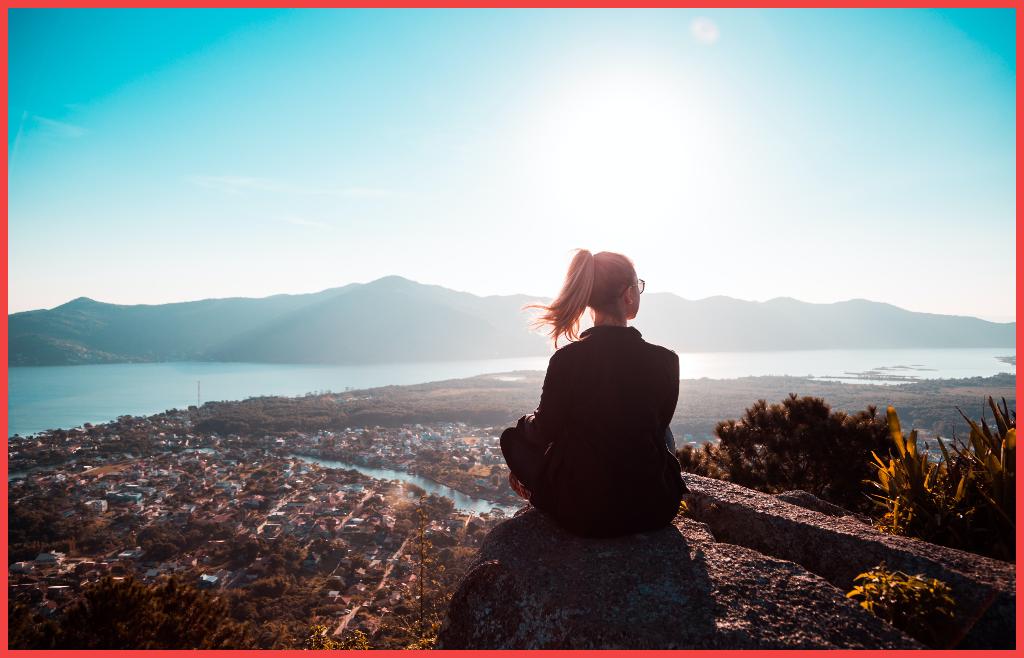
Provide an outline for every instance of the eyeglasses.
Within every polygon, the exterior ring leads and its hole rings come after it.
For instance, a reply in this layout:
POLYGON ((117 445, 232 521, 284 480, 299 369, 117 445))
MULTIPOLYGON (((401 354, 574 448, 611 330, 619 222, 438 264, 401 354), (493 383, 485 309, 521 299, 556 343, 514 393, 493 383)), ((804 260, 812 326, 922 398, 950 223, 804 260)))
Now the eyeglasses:
MULTIPOLYGON (((638 290, 638 293, 642 294, 644 290, 645 286, 645 280, 637 278, 636 286, 638 290)), ((625 292, 633 285, 625 287, 622 292, 625 292)))

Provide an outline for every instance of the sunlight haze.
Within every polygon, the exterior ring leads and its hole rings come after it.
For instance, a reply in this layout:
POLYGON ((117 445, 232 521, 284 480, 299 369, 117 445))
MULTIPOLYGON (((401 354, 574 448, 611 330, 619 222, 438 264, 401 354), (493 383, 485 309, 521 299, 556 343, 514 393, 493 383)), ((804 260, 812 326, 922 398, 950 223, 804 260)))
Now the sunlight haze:
POLYGON ((9 312, 57 306, 79 296, 123 304, 311 292, 393 274, 478 295, 517 294, 555 296, 575 247, 630 255, 649 292, 671 292, 692 300, 718 295, 761 301, 783 296, 818 303, 864 298, 916 311, 1015 320, 1015 10, 471 10, 10 10, 8 138, 9 312))

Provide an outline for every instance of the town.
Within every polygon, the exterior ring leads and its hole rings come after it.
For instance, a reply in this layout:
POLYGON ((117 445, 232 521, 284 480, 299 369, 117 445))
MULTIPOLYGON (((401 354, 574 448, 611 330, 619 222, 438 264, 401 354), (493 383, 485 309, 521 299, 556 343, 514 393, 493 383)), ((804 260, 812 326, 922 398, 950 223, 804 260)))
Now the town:
POLYGON ((507 474, 492 428, 473 428, 461 423, 297 432, 251 437, 196 433, 190 412, 174 410, 147 418, 124 416, 111 423, 10 438, 8 498, 10 504, 9 597, 46 618, 55 618, 91 584, 106 576, 136 579, 149 584, 171 574, 228 599, 234 619, 256 623, 261 648, 299 648, 311 624, 326 624, 335 638, 358 631, 373 639, 390 636, 389 621, 409 615, 423 595, 416 580, 423 578, 424 540, 451 586, 490 527, 503 518, 516 497, 508 491, 507 474), (451 499, 430 494, 415 484, 397 479, 374 479, 352 469, 322 467, 315 460, 342 460, 359 465, 404 469, 480 498, 475 510, 457 509, 451 499), (484 499, 502 501, 489 509, 484 499))

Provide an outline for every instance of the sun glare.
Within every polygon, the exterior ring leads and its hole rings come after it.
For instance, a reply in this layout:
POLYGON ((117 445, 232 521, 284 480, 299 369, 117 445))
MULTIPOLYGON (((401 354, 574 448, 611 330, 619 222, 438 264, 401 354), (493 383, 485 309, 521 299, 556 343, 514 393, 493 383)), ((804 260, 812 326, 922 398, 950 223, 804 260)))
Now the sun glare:
POLYGON ((534 158, 545 196, 561 210, 596 216, 621 216, 625 213, 643 212, 650 217, 663 217, 676 213, 699 181, 702 162, 713 154, 708 119, 703 115, 697 94, 688 94, 677 81, 630 75, 606 75, 580 83, 552 99, 541 120, 534 158))

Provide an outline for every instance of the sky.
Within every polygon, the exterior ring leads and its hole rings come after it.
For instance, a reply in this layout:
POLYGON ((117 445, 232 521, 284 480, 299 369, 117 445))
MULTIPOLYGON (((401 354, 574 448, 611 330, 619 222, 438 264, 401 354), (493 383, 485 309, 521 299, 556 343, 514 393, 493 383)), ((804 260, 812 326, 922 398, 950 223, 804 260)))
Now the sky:
POLYGON ((54 307, 79 296, 122 304, 312 292, 393 274, 476 294, 557 295, 575 247, 628 254, 651 292, 671 292, 692 300, 717 295, 761 301, 784 296, 821 304, 861 297, 923 312, 974 316, 996 321, 1015 320, 1015 10, 183 10, 11 9, 9 15, 8 196, 8 311, 54 307))

